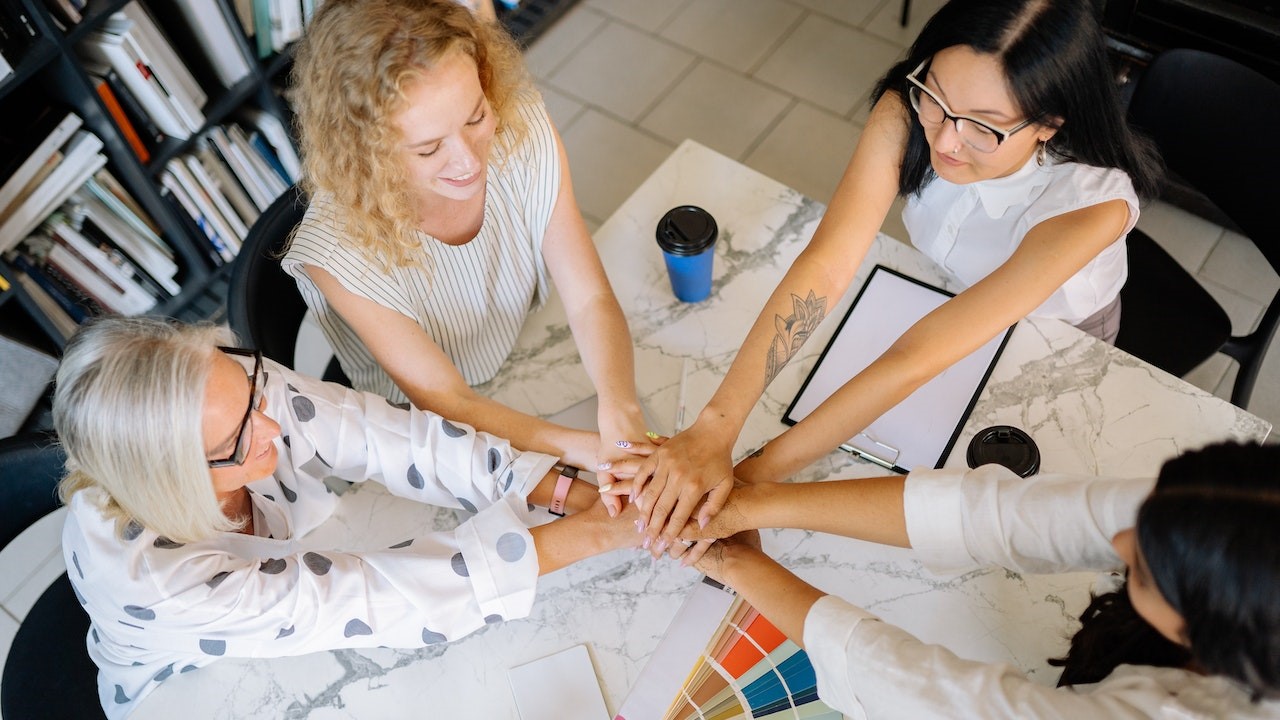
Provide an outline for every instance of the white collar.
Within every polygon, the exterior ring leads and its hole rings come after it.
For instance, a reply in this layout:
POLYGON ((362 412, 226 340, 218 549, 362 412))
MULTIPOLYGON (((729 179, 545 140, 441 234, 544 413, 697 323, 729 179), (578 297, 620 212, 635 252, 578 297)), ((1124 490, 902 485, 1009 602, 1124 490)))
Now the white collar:
POLYGON ((973 187, 979 198, 984 210, 991 219, 1001 218, 1010 207, 1027 203, 1035 189, 1048 184, 1054 163, 1052 156, 1047 157, 1043 167, 1036 162, 1035 153, 1032 155, 1020 169, 1007 176, 973 183, 973 187))

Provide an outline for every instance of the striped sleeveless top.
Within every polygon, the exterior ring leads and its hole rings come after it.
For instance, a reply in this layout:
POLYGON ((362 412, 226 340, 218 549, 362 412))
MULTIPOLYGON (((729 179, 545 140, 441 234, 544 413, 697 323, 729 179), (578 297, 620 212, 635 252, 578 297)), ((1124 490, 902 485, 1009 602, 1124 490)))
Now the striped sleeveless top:
POLYGON ((519 145, 509 150, 495 138, 489 162, 483 223, 476 239, 454 247, 419 232, 423 253, 429 257, 423 267, 393 268, 389 274, 344 242, 344 222, 336 208, 321 195, 313 199, 281 265, 296 280, 300 292, 356 389, 376 393, 398 403, 408 399, 376 361, 354 330, 328 304, 301 266, 310 264, 329 272, 349 291, 410 318, 439 345, 468 383, 475 386, 492 378, 510 353, 527 314, 543 304, 550 293, 550 280, 542 253, 543 238, 559 193, 561 168, 551 123, 539 96, 531 92, 517 107, 529 130, 519 145))

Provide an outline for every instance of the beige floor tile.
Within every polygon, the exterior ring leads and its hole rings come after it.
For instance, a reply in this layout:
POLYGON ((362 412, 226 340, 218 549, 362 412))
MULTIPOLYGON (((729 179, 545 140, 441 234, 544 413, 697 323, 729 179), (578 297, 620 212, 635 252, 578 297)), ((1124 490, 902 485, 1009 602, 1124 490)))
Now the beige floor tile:
POLYGON ((701 62, 641 121, 640 126, 676 144, 688 137, 730 157, 740 160, 792 101, 789 97, 763 84, 711 62, 701 62))
POLYGON ((1271 301, 1280 287, 1280 278, 1254 243, 1238 233, 1227 231, 1215 246, 1200 271, 1199 277, 1223 284, 1265 305, 1271 301))
POLYGON ((552 85, 592 105, 599 107, 628 121, 635 121, 692 66, 696 57, 687 51, 620 23, 610 22, 586 42, 574 55, 571 62, 562 67, 550 77, 552 85))
POLYGON ((67 569, 59 547, 54 547, 43 559, 42 563, 20 588, 4 600, 4 609, 18 619, 22 620, 49 586, 63 574, 67 569))
POLYGON ((561 18, 525 51, 526 66, 535 77, 547 78, 567 60, 591 37, 607 22, 607 17, 587 7, 580 6, 571 10, 561 18))
POLYGON ((823 16, 811 13, 768 58, 755 74, 757 78, 842 116, 848 116, 858 101, 867 96, 875 82, 895 60, 900 52, 899 48, 883 40, 843 25, 823 16))
POLYGON ((862 27, 873 17, 878 9, 887 3, 896 7, 901 0, 791 0, 798 4, 850 25, 862 27))
POLYGON ((545 82, 539 82, 539 87, 549 114, 558 131, 563 134, 584 110, 586 106, 582 103, 557 90, 545 82))
POLYGON ((866 30, 903 48, 909 47, 914 41, 927 21, 944 4, 946 0, 912 0, 907 27, 900 25, 900 18, 902 5, 901 0, 890 0, 881 6, 879 10, 865 26, 866 30))
POLYGON ((1238 292, 1232 287, 1225 286, 1215 281, 1199 277, 1200 283, 1221 306, 1225 310, 1232 322, 1233 334, 1242 334, 1251 330, 1261 317, 1263 307, 1261 303, 1238 292))
POLYGON ((1221 227, 1181 209, 1160 201, 1152 201, 1141 207, 1137 227, 1147 234, 1176 259, 1182 267, 1193 273, 1199 271, 1223 233, 1221 227))
POLYGON ((745 164, 818 201, 827 203, 846 167, 856 144, 860 128, 841 118, 802 102, 796 104, 760 144, 745 160, 745 164))
POLYGON ((618 19, 649 31, 656 31, 668 24, 675 15, 688 1, 695 2, 700 0, 587 0, 587 5, 618 19))
POLYGON ((754 69, 792 27, 804 12, 801 8, 781 0, 755 0, 745 3, 740 0, 695 0, 684 7, 681 11, 662 31, 663 36, 703 56, 714 59, 736 70, 747 72, 754 69))
POLYGON ((601 221, 605 220, 666 157, 675 147, 626 125, 592 108, 588 108, 563 135, 570 163, 576 197, 584 214, 601 221))

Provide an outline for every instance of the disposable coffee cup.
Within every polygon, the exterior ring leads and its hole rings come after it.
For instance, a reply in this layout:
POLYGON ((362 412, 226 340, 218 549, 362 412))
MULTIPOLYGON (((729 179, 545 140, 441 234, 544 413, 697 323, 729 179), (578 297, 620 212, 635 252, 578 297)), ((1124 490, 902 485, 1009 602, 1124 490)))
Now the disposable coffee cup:
POLYGON ((718 228, 714 218, 706 211, 696 206, 686 205, 671 209, 659 221, 656 231, 656 240, 663 254, 674 294, 680 300, 686 302, 697 302, 706 299, 711 292, 714 247, 718 234, 718 228))

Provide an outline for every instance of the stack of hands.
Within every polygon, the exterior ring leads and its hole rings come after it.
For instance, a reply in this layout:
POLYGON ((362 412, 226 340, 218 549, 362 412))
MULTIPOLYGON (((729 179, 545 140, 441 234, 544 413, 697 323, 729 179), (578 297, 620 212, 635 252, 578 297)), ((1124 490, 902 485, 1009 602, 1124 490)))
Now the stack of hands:
MULTIPOLYGON (((760 548, 759 534, 749 519, 750 492, 734 492, 734 487, 743 488, 750 483, 737 477, 727 459, 716 462, 711 458, 719 454, 708 454, 705 464, 698 462, 690 450, 699 446, 683 437, 674 440, 650 432, 643 441, 616 441, 616 447, 624 453, 623 459, 605 460, 596 465, 602 504, 611 517, 635 524, 635 534, 626 545, 646 549, 656 558, 667 556, 723 582, 723 565, 727 552, 737 546, 760 548), (674 467, 703 468, 702 472, 677 472, 674 467), (663 447, 663 464, 659 465, 658 447, 663 447), (671 451, 682 453, 675 460, 671 451)), ((739 468, 747 471, 753 457, 739 463, 739 468)))

